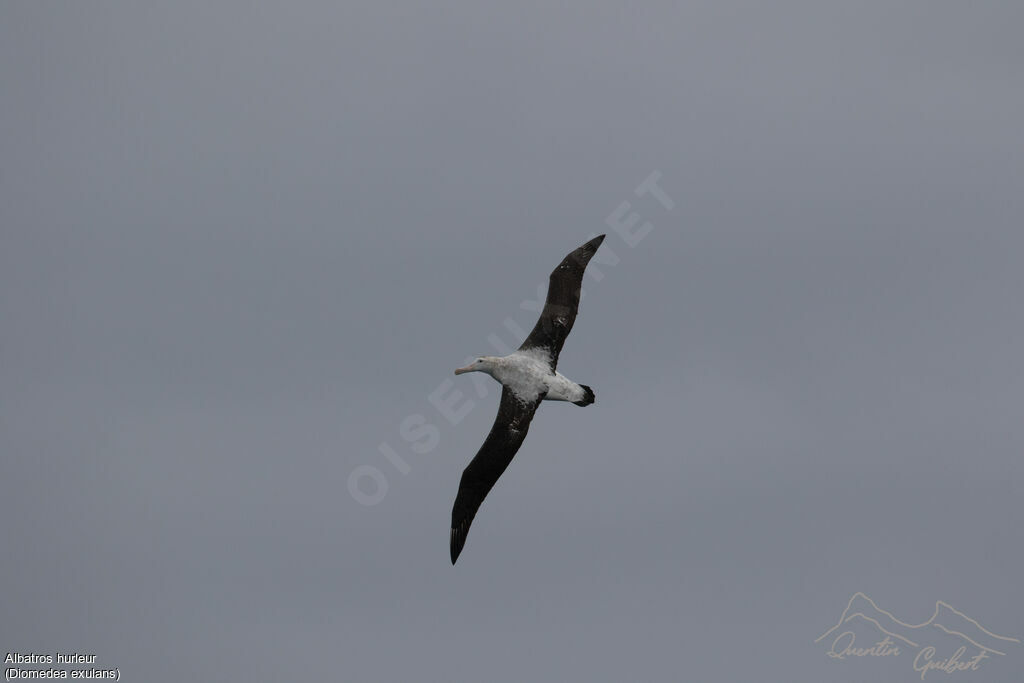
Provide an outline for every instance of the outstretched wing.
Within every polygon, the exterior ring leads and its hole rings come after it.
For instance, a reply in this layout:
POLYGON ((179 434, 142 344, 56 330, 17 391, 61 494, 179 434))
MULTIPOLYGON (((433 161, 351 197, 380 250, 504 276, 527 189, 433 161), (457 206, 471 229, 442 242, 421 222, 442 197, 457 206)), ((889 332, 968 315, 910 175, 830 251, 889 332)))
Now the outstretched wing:
POLYGON ((569 254, 551 273, 545 305, 535 326, 521 346, 519 350, 542 349, 548 353, 552 372, 556 368, 559 354, 573 326, 578 310, 583 275, 587 265, 604 239, 605 235, 599 235, 569 254))
POLYGON ((531 401, 523 401, 507 387, 503 389, 497 417, 491 430, 481 448, 463 473, 453 509, 450 536, 450 554, 454 565, 465 543, 469 528, 482 502, 511 461, 523 442, 536 409, 543 398, 543 394, 531 401))

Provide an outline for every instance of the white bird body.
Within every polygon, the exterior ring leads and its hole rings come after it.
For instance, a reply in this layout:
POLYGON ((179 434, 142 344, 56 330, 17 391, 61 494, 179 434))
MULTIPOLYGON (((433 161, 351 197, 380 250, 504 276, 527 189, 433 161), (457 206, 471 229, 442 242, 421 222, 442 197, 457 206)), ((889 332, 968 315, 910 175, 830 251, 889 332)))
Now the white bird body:
POLYGON ((517 351, 504 357, 483 357, 466 368, 460 368, 459 375, 463 371, 480 371, 489 374, 500 383, 514 392, 522 402, 532 402, 541 397, 545 400, 555 400, 579 403, 587 401, 587 389, 556 371, 552 371, 550 354, 543 349, 535 348, 517 351))

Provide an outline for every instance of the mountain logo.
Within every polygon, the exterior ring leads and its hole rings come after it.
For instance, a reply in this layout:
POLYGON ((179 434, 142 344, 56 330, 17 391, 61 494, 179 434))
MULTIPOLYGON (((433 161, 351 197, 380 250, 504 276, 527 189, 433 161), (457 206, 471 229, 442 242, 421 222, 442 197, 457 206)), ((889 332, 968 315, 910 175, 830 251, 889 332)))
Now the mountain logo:
POLYGON ((905 653, 913 653, 913 668, 923 680, 928 672, 937 671, 949 674, 978 670, 987 658, 1005 656, 1021 644, 1019 639, 996 634, 944 601, 937 601, 932 615, 926 622, 912 624, 902 621, 889 612, 881 608, 866 594, 857 591, 850 599, 837 623, 814 640, 827 646, 826 656, 838 660, 860 657, 899 657, 905 653))

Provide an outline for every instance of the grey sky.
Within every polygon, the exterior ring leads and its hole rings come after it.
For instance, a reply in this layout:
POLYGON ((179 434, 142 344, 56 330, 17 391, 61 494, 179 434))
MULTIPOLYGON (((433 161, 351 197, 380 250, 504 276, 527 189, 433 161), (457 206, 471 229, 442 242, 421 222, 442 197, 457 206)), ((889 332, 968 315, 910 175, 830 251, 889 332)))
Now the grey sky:
MULTIPOLYGON (((0 8, 0 350, 0 652, 91 651, 128 681, 249 680, 442 681, 605 680, 790 681, 919 680, 907 657, 832 661, 814 638, 833 625, 856 590, 909 623, 924 622, 942 599, 997 633, 1023 639, 1024 321, 1023 7, 1014 3, 449 3, 5 3, 0 8), (448 563, 448 521, 460 474, 489 430, 499 395, 450 372, 470 354, 493 353, 488 334, 517 346, 503 321, 529 329, 536 314, 521 307, 564 254, 598 231, 619 260, 588 288, 559 370, 596 390, 595 406, 543 405, 522 450, 482 508, 457 567, 448 563), (381 469, 389 489, 378 506, 360 506, 348 493, 349 474, 360 464, 381 469), (655 228, 632 249, 604 223, 624 200, 655 228), (427 398, 448 379, 477 405, 455 426, 427 398), (438 428, 437 448, 417 454, 398 431, 411 414, 438 428), (654 170, 675 204, 671 212, 633 189, 654 170), (402 475, 377 449, 384 442, 410 466, 402 475)), ((929 673, 925 680, 1020 681, 1024 645, 969 674, 929 673)))

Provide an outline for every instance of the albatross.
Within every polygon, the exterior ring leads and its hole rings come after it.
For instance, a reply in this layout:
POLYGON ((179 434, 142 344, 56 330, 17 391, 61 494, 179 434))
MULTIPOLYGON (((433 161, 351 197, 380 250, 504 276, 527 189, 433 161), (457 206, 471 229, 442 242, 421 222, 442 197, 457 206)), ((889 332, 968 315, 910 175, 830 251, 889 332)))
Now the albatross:
POLYGON ((517 351, 504 357, 483 356, 454 371, 456 375, 472 372, 485 372, 503 385, 497 417, 481 448, 463 472, 453 509, 450 533, 450 556, 453 566, 464 547, 470 526, 483 501, 516 454, 524 440, 535 411, 543 400, 567 401, 579 406, 594 404, 595 396, 590 387, 570 380, 556 370, 560 352, 577 316, 583 275, 587 265, 604 239, 603 234, 590 240, 566 256, 551 274, 545 303, 537 323, 517 351))

